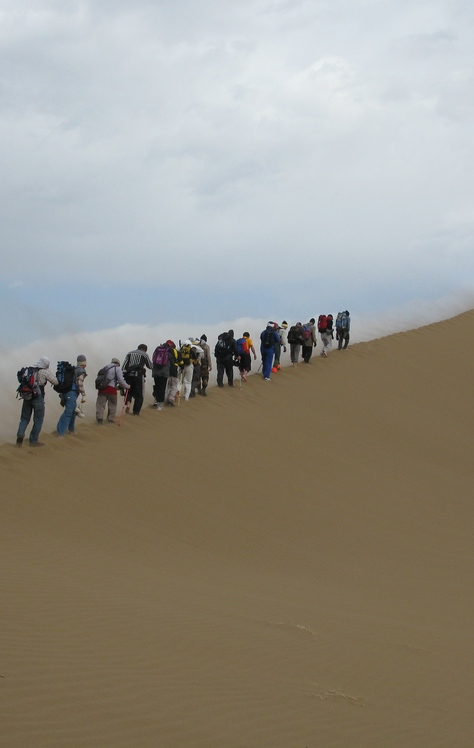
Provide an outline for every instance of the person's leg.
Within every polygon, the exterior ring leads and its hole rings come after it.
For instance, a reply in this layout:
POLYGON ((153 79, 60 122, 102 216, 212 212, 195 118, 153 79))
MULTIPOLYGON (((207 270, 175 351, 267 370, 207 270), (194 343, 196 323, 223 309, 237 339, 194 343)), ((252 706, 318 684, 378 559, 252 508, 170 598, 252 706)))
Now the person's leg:
POLYGON ((262 349, 262 362, 263 360, 262 369, 263 375, 265 379, 270 379, 271 370, 272 366, 274 352, 272 348, 268 349, 262 349))
POLYGON ((168 378, 165 376, 155 377, 155 398, 158 404, 158 407, 163 406, 165 399, 165 395, 167 383, 168 378))
POLYGON ((223 387, 223 379, 225 370, 225 366, 223 361, 221 360, 217 360, 217 383, 219 387, 223 387))
POLYGON ((165 394, 165 398, 166 402, 170 405, 174 405, 178 388, 178 378, 174 376, 170 376, 167 381, 166 391, 165 394))
POLYGON ((76 404, 78 394, 75 390, 62 394, 62 400, 64 405, 64 409, 58 421, 57 428, 58 434, 63 437, 68 429, 74 431, 75 417, 74 411, 76 404), (72 430, 71 427, 71 421, 72 423, 72 430))
POLYGON ((226 375, 228 380, 228 384, 229 386, 233 386, 234 371, 233 363, 233 359, 232 357, 228 357, 225 362, 225 367, 226 375))
POLYGON ((103 421, 105 408, 107 401, 107 395, 102 392, 98 392, 96 403, 96 419, 99 423, 103 421))
POLYGON ((108 422, 114 422, 115 417, 117 408, 117 394, 109 393, 107 395, 108 408, 108 412, 107 417, 108 422))
POLYGON ((33 416, 33 426, 30 435, 29 440, 31 444, 37 444, 39 436, 42 426, 44 419, 45 408, 43 396, 39 396, 31 401, 32 402, 33 416))
POLYGON ((158 390, 159 384, 158 386, 158 381, 160 377, 155 376, 153 377, 154 383, 152 393, 154 398, 155 404, 158 403, 159 399, 158 394, 158 390))
POLYGON ((23 440, 25 435, 26 429, 30 421, 33 410, 32 400, 22 400, 21 416, 17 432, 17 444, 21 444, 23 440))
POLYGON ((190 364, 184 367, 183 386, 182 395, 184 398, 184 400, 188 400, 190 395, 191 390, 191 386, 193 374, 193 366, 194 365, 190 364))
POLYGON ((193 373, 191 385, 191 390, 190 394, 193 398, 196 394, 196 389, 200 390, 199 389, 200 385, 200 374, 201 368, 200 364, 193 364, 193 373))
POLYGON ((133 413, 135 416, 139 414, 143 404, 143 380, 142 376, 138 376, 131 378, 131 395, 133 398, 133 413))

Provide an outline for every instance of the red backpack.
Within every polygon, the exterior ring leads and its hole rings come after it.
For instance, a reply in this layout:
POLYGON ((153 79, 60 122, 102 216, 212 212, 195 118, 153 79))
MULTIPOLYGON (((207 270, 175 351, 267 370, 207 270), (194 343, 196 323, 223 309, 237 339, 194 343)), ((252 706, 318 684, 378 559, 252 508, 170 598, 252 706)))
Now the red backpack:
POLYGON ((322 314, 318 316, 318 330, 321 334, 321 332, 325 332, 327 329, 327 319, 326 315, 322 314))

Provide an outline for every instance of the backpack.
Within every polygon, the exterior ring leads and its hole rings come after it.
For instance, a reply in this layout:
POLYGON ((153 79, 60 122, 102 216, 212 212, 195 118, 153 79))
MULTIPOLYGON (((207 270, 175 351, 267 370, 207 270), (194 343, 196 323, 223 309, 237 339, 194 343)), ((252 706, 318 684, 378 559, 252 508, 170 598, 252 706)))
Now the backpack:
POLYGON ((342 330, 346 330, 348 325, 348 321, 347 316, 345 312, 340 312, 337 314, 336 323, 336 330, 338 331, 342 330))
MULTIPOLYGON (((112 368, 110 364, 101 368, 98 372, 97 376, 95 380, 95 388, 100 391, 106 389, 110 381, 111 386, 113 386, 112 383, 113 380, 109 380, 108 373, 111 368, 112 368)), ((115 379, 114 385, 116 382, 116 376, 115 379)))
POLYGON ((75 380, 75 366, 66 361, 59 361, 57 366, 56 377, 58 380, 58 384, 53 386, 53 389, 60 394, 68 392, 73 388, 75 380))
POLYGON ((41 391, 37 382, 37 376, 38 368, 32 367, 24 367, 16 373, 19 384, 17 391, 17 397, 18 397, 24 400, 29 400, 34 399, 40 395, 41 391))
POLYGON ((248 352, 248 345, 247 338, 243 337, 236 341, 238 354, 241 355, 248 352))
POLYGON ((299 342, 297 330, 296 326, 293 326, 289 329, 288 334, 288 343, 292 344, 296 344, 299 342))
POLYGON ((318 331, 321 332, 325 332, 327 329, 327 319, 326 315, 322 314, 318 316, 318 331))
POLYGON ((154 352, 152 358, 152 362, 154 365, 161 366, 168 364, 169 360, 169 350, 168 346, 164 344, 157 347, 154 352))
POLYGON ((191 346, 187 344, 183 344, 180 349, 180 361, 183 365, 188 366, 191 362, 191 346))
POLYGON ((301 327, 303 338, 305 341, 311 339, 312 335, 311 325, 309 322, 301 327))
POLYGON ((275 341, 274 338, 274 331, 273 329, 271 330, 265 330, 262 335, 261 339, 262 343, 262 347, 269 348, 273 346, 275 341))
POLYGON ((226 358, 229 352, 228 333, 224 333, 219 335, 215 351, 216 358, 226 358))

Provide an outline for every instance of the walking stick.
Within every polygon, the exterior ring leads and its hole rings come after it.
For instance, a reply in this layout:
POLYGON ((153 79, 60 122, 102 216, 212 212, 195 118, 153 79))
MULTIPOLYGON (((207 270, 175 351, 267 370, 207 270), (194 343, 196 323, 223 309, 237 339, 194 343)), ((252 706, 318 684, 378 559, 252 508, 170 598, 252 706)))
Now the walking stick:
POLYGON ((121 426, 122 425, 122 421, 126 405, 128 400, 129 390, 127 390, 125 395, 122 408, 121 413, 119 420, 119 426, 121 426))

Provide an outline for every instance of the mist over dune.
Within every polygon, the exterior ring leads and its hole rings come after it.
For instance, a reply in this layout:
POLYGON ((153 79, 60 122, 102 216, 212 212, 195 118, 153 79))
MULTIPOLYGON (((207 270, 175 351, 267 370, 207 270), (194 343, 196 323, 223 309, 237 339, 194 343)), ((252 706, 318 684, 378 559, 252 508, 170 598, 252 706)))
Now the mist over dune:
MULTIPOLYGON (((20 402, 14 398, 17 385, 16 372, 23 366, 33 365, 41 356, 47 355, 51 361, 51 370, 55 371, 57 360, 67 360, 74 362, 79 353, 85 354, 88 360, 86 386, 88 400, 83 408, 86 417, 93 419, 95 398, 94 380, 98 369, 115 356, 122 362, 127 352, 143 342, 147 344, 150 354, 158 344, 170 338, 177 343, 190 336, 197 337, 206 333, 212 352, 219 333, 232 328, 239 337, 244 330, 249 330, 257 348, 260 333, 270 318, 281 323, 285 315, 272 315, 267 318, 253 319, 245 317, 221 321, 217 324, 207 325, 194 321, 172 325, 126 325, 94 332, 68 333, 55 338, 43 338, 16 349, 2 350, 0 369, 0 381, 1 403, 0 443, 13 439, 20 415, 20 402)), ((448 318, 474 306, 474 292, 464 291, 440 299, 434 303, 416 301, 378 315, 358 315, 356 310, 350 310, 352 319, 351 344, 363 342, 404 330, 412 329, 448 318)), ((46 414, 43 429, 47 431, 54 429, 61 411, 56 394, 48 387, 46 401, 46 414)), ((290 325, 298 321, 305 322, 312 316, 317 317, 319 313, 331 311, 334 315, 340 310, 312 309, 297 320, 287 319, 290 325)), ((146 405, 151 401, 151 380, 148 374, 146 405)), ((282 365, 289 365, 289 353, 282 355, 282 365)), ((258 358, 253 367, 253 373, 257 369, 260 359, 257 351, 258 358)), ((213 370, 210 380, 211 385, 215 382, 213 370)))

